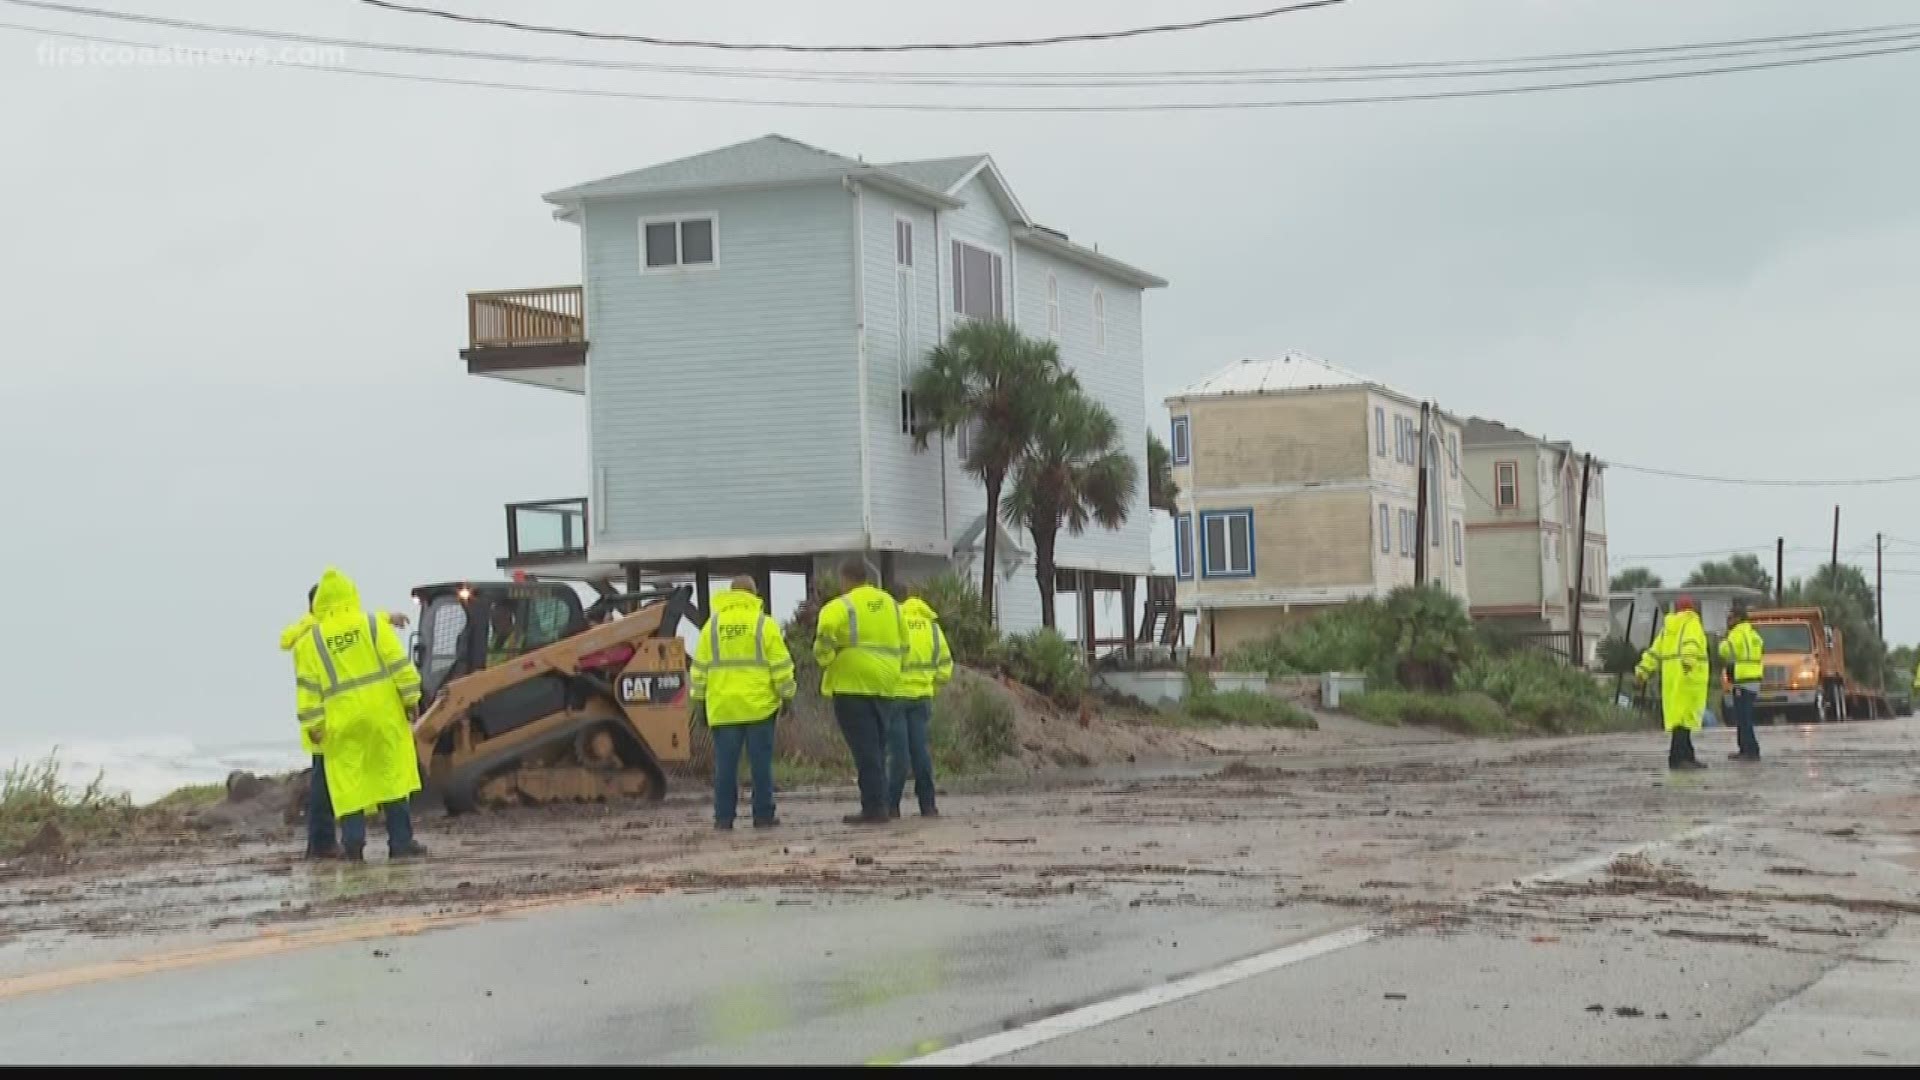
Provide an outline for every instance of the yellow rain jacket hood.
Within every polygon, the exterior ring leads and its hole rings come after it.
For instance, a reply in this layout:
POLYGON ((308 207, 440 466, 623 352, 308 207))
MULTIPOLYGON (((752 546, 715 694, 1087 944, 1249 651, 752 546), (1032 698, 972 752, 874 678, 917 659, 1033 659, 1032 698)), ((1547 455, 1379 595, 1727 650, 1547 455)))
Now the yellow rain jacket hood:
POLYGON ((1659 676, 1665 727, 1669 732, 1679 727, 1698 732, 1702 725, 1702 715, 1708 703, 1710 676, 1705 632, 1698 614, 1691 611, 1675 611, 1667 616, 1659 633, 1638 664, 1636 674, 1644 680, 1659 676))
POLYGON ((902 664, 902 673, 898 697, 916 700, 930 698, 951 679, 953 672, 953 658, 934 609, 919 597, 911 597, 900 606, 907 633, 907 652, 902 664))
POLYGON ((730 590, 713 597, 712 614, 696 642, 690 666, 691 697, 704 703, 708 726, 758 722, 772 719, 783 702, 794 697, 796 690, 794 667, 779 624, 766 614, 761 600, 751 592, 730 590))
POLYGON ((335 816, 342 817, 406 799, 422 785, 408 715, 419 703, 420 679, 387 619, 361 609, 355 585, 338 571, 329 567, 316 589, 312 616, 293 637, 299 717, 308 738, 319 745, 327 760, 326 778, 335 816))

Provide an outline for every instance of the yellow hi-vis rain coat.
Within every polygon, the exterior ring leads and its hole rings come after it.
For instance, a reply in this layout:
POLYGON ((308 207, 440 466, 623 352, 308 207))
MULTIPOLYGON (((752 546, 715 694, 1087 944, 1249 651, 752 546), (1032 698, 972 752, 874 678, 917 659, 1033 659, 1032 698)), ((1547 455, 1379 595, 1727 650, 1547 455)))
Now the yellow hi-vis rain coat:
MULTIPOLYGON (((315 618, 309 613, 283 629, 280 638, 280 647, 282 651, 292 654, 298 640, 306 635, 311 627, 315 625, 315 618)), ((299 725, 303 750, 309 757, 322 753, 320 746, 313 741, 308 724, 302 721, 299 725)), ((296 681, 298 678, 298 664, 296 655, 296 681)))
POLYGON ((924 600, 914 596, 901 605, 907 633, 907 652, 902 664, 902 675, 897 697, 913 700, 930 698, 951 679, 953 672, 953 659, 936 613, 924 600))
POLYGON ((1636 675, 1644 681, 1659 673, 1665 728, 1670 731, 1681 728, 1697 731, 1702 727, 1702 714, 1707 705, 1710 679, 1705 631, 1696 612, 1676 611, 1667 616, 1658 635, 1637 665, 1636 675))
POLYGON ((312 620, 293 644, 299 719, 310 740, 319 745, 327 761, 326 778, 335 815, 342 817, 406 799, 422 786, 408 715, 420 702, 420 679, 388 621, 361 609, 354 584, 336 569, 328 568, 316 589, 312 620))
POLYGON ((782 703, 796 696, 794 666, 779 626, 766 614, 761 600, 751 592, 729 590, 712 599, 712 613, 696 642, 690 667, 690 695, 696 701, 703 701, 709 727, 771 720, 782 703))
POLYGON ((1764 673, 1763 660, 1765 649, 1764 640, 1748 621, 1742 620, 1730 630, 1718 648, 1720 659, 1730 667, 1733 683, 1737 686, 1762 683, 1764 673))
POLYGON ((822 671, 822 695, 829 698, 839 694, 857 696, 890 697, 896 695, 905 651, 906 628, 898 603, 886 592, 871 585, 861 585, 823 606, 818 618, 814 653, 822 671))

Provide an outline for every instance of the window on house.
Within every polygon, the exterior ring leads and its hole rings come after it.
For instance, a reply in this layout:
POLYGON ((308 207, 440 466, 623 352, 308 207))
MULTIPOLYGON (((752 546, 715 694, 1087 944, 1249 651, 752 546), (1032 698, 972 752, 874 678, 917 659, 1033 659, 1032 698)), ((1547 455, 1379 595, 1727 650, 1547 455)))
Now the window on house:
POLYGON ((1412 512, 1400 508, 1397 515, 1398 533, 1398 547, 1400 556, 1411 556, 1413 551, 1411 543, 1412 523, 1412 512))
POLYGON ((1378 456, 1384 458, 1387 453, 1386 417, 1383 407, 1375 406, 1375 421, 1376 451, 1378 456))
POLYGON ((1448 449, 1449 473, 1451 478, 1459 478, 1459 454, 1457 433, 1449 432, 1447 445, 1448 449))
POLYGON ((903 388, 900 392, 900 416, 901 430, 903 434, 911 435, 917 432, 919 424, 917 413, 917 405, 911 390, 903 388))
POLYGON ((1003 316, 1002 284, 1003 278, 1003 260, 998 254, 955 240, 953 244, 954 310, 957 314, 976 319, 997 319, 1003 316))
POLYGON ((1496 509, 1513 509, 1519 505, 1518 490, 1518 471, 1517 462, 1509 461, 1496 462, 1495 471, 1495 492, 1496 509))
POLYGON ((917 314, 915 301, 914 272, 910 267, 902 266, 897 269, 896 280, 896 343, 897 359, 904 379, 905 370, 913 367, 919 351, 919 343, 917 339, 917 314))
POLYGON ((895 224, 896 256, 897 266, 910 267, 914 265, 913 252, 913 232, 911 220, 904 218, 896 218, 895 224))
POLYGON ((1106 325, 1106 305, 1103 291, 1096 289, 1092 295, 1093 346, 1098 350, 1104 350, 1107 342, 1106 325))
POLYGON ((1246 577, 1254 574, 1253 562, 1252 511, 1228 511, 1201 514, 1201 570, 1204 577, 1246 577))
POLYGON ((1382 553, 1391 554, 1392 532, 1392 522, 1390 514, 1390 508, 1382 503, 1378 508, 1378 526, 1379 546, 1382 553))
POLYGON ((978 440, 980 421, 974 420, 966 423, 959 428, 956 439, 957 462, 963 469, 974 445, 978 440))
POLYGON ((1175 550, 1176 576, 1181 579, 1191 579, 1194 575, 1192 544, 1192 515, 1183 513, 1175 516, 1175 550))
POLYGON ((1047 277, 1047 304, 1048 334, 1051 339, 1058 340, 1061 335, 1062 324, 1058 278, 1050 271, 1047 277))
POLYGON ((1454 520, 1452 524, 1453 561, 1456 566, 1463 566, 1464 554, 1464 532, 1462 524, 1459 520, 1454 520))
POLYGON ((1172 464, 1183 465, 1190 463, 1190 418, 1185 416, 1172 417, 1170 455, 1172 464))
POLYGON ((683 219, 642 222, 643 266, 648 270, 711 264, 716 261, 716 221, 711 215, 683 219))

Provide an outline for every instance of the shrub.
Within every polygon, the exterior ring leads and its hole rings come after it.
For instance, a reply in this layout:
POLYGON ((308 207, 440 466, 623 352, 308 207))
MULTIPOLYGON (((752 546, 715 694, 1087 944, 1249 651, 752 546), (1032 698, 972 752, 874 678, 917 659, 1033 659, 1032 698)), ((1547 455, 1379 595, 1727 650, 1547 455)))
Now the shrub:
POLYGON ((1601 669, 1607 673, 1617 676, 1631 674, 1638 663, 1641 653, 1627 638, 1617 635, 1608 635, 1598 644, 1598 653, 1601 669))
POLYGON ((107 792, 101 774, 80 788, 63 783, 57 751, 32 764, 16 762, 0 773, 0 854, 10 854, 31 844, 48 825, 61 837, 85 836, 111 831, 131 823, 137 814, 127 796, 107 792))
POLYGON ((1262 672, 1273 677, 1295 674, 1315 674, 1328 671, 1366 672, 1371 676, 1388 654, 1391 638, 1382 605, 1370 599, 1344 604, 1303 623, 1279 631, 1231 651, 1224 661, 1229 670, 1262 672))
POLYGON ((1076 646, 1054 630, 1045 628, 1007 638, 1005 643, 1006 667, 1011 676, 1063 704, 1077 703, 1086 691, 1088 675, 1076 646))
POLYGON ((936 699, 929 737, 939 772, 951 774, 963 774, 987 769, 1016 750, 1015 724, 1012 706, 990 686, 975 678, 953 683, 936 699))
POLYGON ((1630 717, 1617 708, 1606 691, 1589 674, 1562 663, 1559 659, 1538 650, 1524 649, 1505 657, 1480 657, 1462 670, 1458 687, 1483 693, 1504 707, 1513 720, 1526 727, 1554 733, 1617 730, 1632 725, 1630 717))
POLYGON ((957 662, 978 666, 995 661, 999 634, 975 584, 968 578, 950 572, 942 574, 916 586, 915 591, 936 613, 957 662))
POLYGON ((1314 730, 1319 726, 1313 717, 1295 704, 1261 691, 1231 690, 1218 691, 1199 697, 1189 697, 1185 704, 1188 716, 1225 724, 1255 727, 1273 727, 1314 730))
POLYGON ((1469 735, 1490 736, 1511 734, 1513 730, 1512 722, 1496 701, 1480 693, 1444 693, 1425 691, 1383 690, 1368 692, 1343 699, 1343 705, 1361 717, 1395 726, 1406 724, 1437 727, 1469 735))
POLYGON ((1404 586, 1393 590, 1386 601, 1386 617, 1391 629, 1395 674, 1400 685, 1410 689, 1445 690, 1451 688, 1459 667, 1475 654, 1474 630, 1466 609, 1460 599, 1438 586, 1404 586))

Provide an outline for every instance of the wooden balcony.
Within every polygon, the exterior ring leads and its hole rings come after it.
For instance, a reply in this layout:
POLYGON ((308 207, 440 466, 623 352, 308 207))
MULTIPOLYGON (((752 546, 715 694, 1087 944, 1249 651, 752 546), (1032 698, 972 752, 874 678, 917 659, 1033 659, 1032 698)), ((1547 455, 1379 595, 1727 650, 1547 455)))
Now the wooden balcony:
POLYGON ((583 393, 586 350, 583 288, 579 285, 468 293, 468 347, 461 352, 470 373, 583 393))

